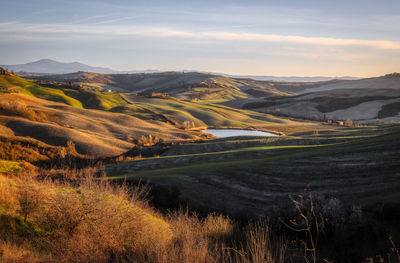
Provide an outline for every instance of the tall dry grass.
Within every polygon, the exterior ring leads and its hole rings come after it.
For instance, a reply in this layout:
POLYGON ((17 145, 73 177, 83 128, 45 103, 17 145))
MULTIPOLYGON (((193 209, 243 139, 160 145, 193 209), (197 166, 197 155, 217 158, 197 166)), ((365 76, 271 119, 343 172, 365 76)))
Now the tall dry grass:
POLYGON ((212 214, 203 218, 185 211, 176 212, 165 215, 161 215, 150 207, 145 198, 146 188, 130 188, 112 185, 106 180, 96 180, 89 175, 78 183, 70 184, 53 182, 49 180, 40 180, 29 176, 9 177, 0 175, 0 262, 157 262, 161 263, 172 262, 194 263, 223 262, 283 262, 284 250, 271 244, 268 228, 264 225, 246 228, 240 238, 234 238, 235 225, 228 217, 212 214))
POLYGON ((37 121, 41 122, 47 120, 47 116, 42 112, 33 110, 26 105, 17 101, 0 101, 0 112, 7 114, 21 116, 33 121, 37 121))
POLYGON ((77 153, 75 146, 71 141, 67 143, 66 147, 48 145, 35 139, 31 138, 15 136, 0 136, 0 159, 4 160, 17 161, 24 161, 32 163, 43 161, 47 161, 52 160, 54 163, 54 159, 64 159, 69 156, 81 158, 86 157, 77 153))
POLYGON ((22 244, 18 245, 14 243, 2 241, 0 241, 0 259, 2 263, 35 263, 44 262, 47 260, 43 257, 41 258, 30 249, 28 244, 22 244))
MULTIPOLYGON (((184 210, 162 214, 154 210, 146 200, 147 187, 127 187, 123 185, 114 185, 101 178, 93 178, 94 172, 88 169, 85 175, 74 180, 54 180, 40 179, 27 175, 10 176, 0 175, 0 262, 121 262, 168 263, 172 262, 193 263, 225 262, 232 263, 270 263, 293 262, 329 262, 322 257, 310 256, 309 246, 300 246, 310 243, 310 235, 315 233, 307 225, 308 219, 314 225, 321 222, 316 220, 316 213, 320 210, 317 200, 310 201, 304 197, 304 206, 297 198, 297 210, 301 210, 297 218, 289 221, 297 239, 302 238, 299 245, 291 244, 276 231, 272 232, 269 223, 260 222, 243 225, 217 213, 202 217, 184 210)), ((390 238, 392 250, 382 262, 397 262, 399 253, 394 241, 390 238)), ((315 246, 315 252, 319 252, 319 246, 315 246)), ((371 262, 377 262, 373 257, 371 262)))

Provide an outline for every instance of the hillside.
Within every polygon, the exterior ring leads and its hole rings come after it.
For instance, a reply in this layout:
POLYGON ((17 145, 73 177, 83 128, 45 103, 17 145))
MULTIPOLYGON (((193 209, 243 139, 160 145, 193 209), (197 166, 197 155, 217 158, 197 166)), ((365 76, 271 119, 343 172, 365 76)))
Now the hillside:
POLYGON ((0 125, 7 127, 7 136, 27 136, 52 145, 59 146, 66 146, 68 141, 72 141, 75 145, 78 152, 84 154, 96 156, 108 156, 117 155, 128 150, 134 146, 132 139, 140 139, 143 135, 146 136, 152 135, 164 140, 173 140, 192 139, 197 137, 192 133, 178 129, 174 126, 164 122, 153 120, 143 120, 135 117, 122 114, 110 113, 105 111, 80 109, 63 104, 40 99, 21 94, 2 94, 0 98, 1 115, 0 116, 0 125))
POLYGON ((335 80, 315 82, 292 82, 258 81, 250 79, 238 79, 194 72, 183 73, 175 72, 170 72, 146 74, 101 74, 82 72, 76 73, 35 77, 39 80, 64 82, 69 81, 91 87, 116 90, 128 93, 149 95, 153 92, 166 94, 179 99, 197 101, 208 103, 217 103, 222 105, 239 109, 243 109, 282 116, 286 116, 312 120, 345 120, 350 119, 359 123, 376 123, 377 119, 386 123, 400 121, 400 103, 399 99, 400 81, 399 73, 389 74, 381 77, 353 80, 335 80))
POLYGON ((152 73, 146 74, 102 74, 83 72, 59 75, 40 76, 32 77, 38 80, 63 82, 70 81, 92 87, 99 87, 124 92, 149 94, 152 92, 164 93, 182 99, 193 99, 220 102, 249 98, 255 98, 261 96, 286 96, 291 94, 287 92, 280 91, 272 86, 269 82, 265 82, 248 79, 236 79, 214 75, 194 72, 183 73, 177 72, 152 73))
POLYGON ((400 121, 400 74, 391 74, 376 78, 356 80, 340 80, 309 86, 301 86, 296 96, 281 98, 264 98, 263 100, 251 101, 247 101, 239 106, 245 109, 249 109, 257 111, 284 115, 302 118, 320 120, 345 120, 350 119, 359 123, 376 123, 377 119, 382 122, 388 123, 400 121))
POLYGON ((14 75, 0 75, 0 93, 19 93, 35 97, 53 101, 62 102, 69 105, 80 108, 108 110, 114 107, 126 104, 123 98, 117 93, 109 93, 103 92, 96 88, 90 88, 65 82, 59 83, 54 82, 52 83, 40 83, 14 75))
POLYGON ((213 211, 220 211, 237 216, 261 217, 272 214, 281 204, 284 208, 289 195, 301 194, 305 188, 309 188, 317 195, 332 196, 344 205, 359 205, 363 207, 374 207, 374 205, 395 202, 398 206, 399 194, 397 190, 399 186, 400 127, 399 125, 363 128, 352 128, 322 132, 318 135, 299 134, 295 136, 275 137, 271 138, 255 137, 250 138, 242 137, 219 139, 200 144, 175 146, 158 158, 152 158, 108 166, 106 171, 112 180, 148 180, 165 190, 158 193, 158 199, 167 198, 174 193, 174 197, 198 207, 213 211))
POLYGON ((323 130, 327 128, 317 123, 305 122, 299 122, 250 111, 231 108, 215 104, 207 104, 167 97, 140 96, 115 92, 104 92, 96 88, 87 87, 69 82, 37 82, 25 79, 12 74, 2 74, 0 78, 0 106, 1 110, 0 121, 0 131, 3 136, 15 136, 30 137, 53 146, 67 146, 68 141, 73 142, 78 153, 95 156, 108 156, 117 155, 129 150, 136 144, 132 143, 150 135, 164 141, 193 139, 197 139, 203 136, 200 132, 184 130, 192 127, 237 128, 249 128, 288 134, 293 132, 323 130))
POLYGON ((170 121, 178 126, 187 121, 194 122, 196 127, 200 127, 254 129, 287 134, 302 131, 326 130, 328 127, 315 122, 302 122, 274 116, 269 114, 262 114, 252 111, 237 109, 216 104, 189 101, 172 98, 142 97, 130 94, 121 95, 130 103, 126 105, 114 108, 113 111, 129 114, 139 118, 152 119, 156 118, 162 120, 170 121))

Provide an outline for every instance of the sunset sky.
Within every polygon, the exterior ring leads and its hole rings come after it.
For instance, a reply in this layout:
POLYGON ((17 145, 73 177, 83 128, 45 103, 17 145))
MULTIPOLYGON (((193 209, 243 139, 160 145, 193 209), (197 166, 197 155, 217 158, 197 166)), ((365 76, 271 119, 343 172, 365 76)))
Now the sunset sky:
POLYGON ((171 70, 196 70, 234 74, 290 76, 356 76, 361 77, 376 76, 400 70, 400 0, 318 1, 220 1, 216 0, 190 1, 138 1, 118 0, 114 1, 96 0, 67 1, 59 0, 14 0, 1 2, 0 15, 0 64, 19 64, 45 58, 66 62, 77 61, 94 66, 104 66, 119 70, 141 70, 148 69, 171 70))

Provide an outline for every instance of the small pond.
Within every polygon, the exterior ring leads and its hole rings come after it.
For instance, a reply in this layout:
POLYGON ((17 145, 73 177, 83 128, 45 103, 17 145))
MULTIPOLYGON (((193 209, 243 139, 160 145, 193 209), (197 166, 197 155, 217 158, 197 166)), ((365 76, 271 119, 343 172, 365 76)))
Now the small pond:
POLYGON ((267 132, 254 130, 250 130, 230 129, 206 129, 208 130, 204 130, 204 132, 212 134, 217 137, 224 138, 224 137, 243 136, 279 136, 276 134, 271 133, 267 132))

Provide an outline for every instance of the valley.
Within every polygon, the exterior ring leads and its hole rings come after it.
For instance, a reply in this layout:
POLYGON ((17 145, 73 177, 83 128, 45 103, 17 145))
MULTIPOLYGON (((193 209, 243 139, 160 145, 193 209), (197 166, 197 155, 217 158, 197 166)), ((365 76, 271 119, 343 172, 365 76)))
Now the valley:
MULTIPOLYGON (((375 78, 354 80, 333 80, 314 82, 285 82, 243 79, 193 72, 169 72, 122 74, 105 74, 85 72, 62 74, 34 74, 23 77, 1 69, 0 82, 0 179, 4 185, 23 184, 27 173, 34 179, 30 187, 52 189, 63 194, 65 187, 80 196, 79 209, 86 211, 86 202, 95 202, 86 193, 91 193, 101 206, 108 207, 102 191, 129 204, 129 213, 138 212, 146 230, 150 234, 136 240, 155 242, 153 237, 162 238, 170 246, 170 235, 179 239, 177 223, 189 227, 194 221, 202 227, 218 224, 235 226, 235 233, 244 233, 240 223, 268 219, 278 230, 275 234, 299 238, 283 228, 282 219, 289 220, 294 217, 293 198, 314 198, 327 223, 326 238, 321 246, 321 256, 336 240, 327 239, 329 231, 337 231, 348 240, 357 240, 369 226, 375 231, 380 227, 397 235, 400 230, 395 222, 400 212, 400 197, 397 190, 400 186, 400 107, 400 79, 397 73, 375 78), (127 199, 125 191, 143 191, 147 192, 146 199, 127 199), (258 135, 239 135, 246 132, 258 135)), ((8 223, 21 219, 18 211, 7 208, 8 223)), ((0 204, 18 200, 18 190, 6 188, 16 199, 7 200, 0 195, 0 204)), ((385 246, 383 239, 378 239, 372 253, 385 246)), ((233 234, 223 232, 233 242, 244 242, 233 234)), ((175 248, 165 254, 176 257, 182 248, 175 248)), ((12 230, 14 235, 25 235, 25 230, 12 230)), ((375 242, 373 236, 367 235, 368 244, 375 242)), ((363 255, 363 243, 355 248, 363 255)), ((220 250, 207 255, 226 255, 220 250)), ((39 219, 32 219, 35 224, 43 228, 39 219)), ((300 254, 296 245, 293 249, 294 256, 300 254)), ((350 252, 344 252, 343 257, 350 258, 350 252)), ((112 202, 110 211, 119 205, 112 202)), ((344 259, 339 253, 335 258, 344 259)))
POLYGON ((171 193, 174 188, 179 188, 179 197, 197 206, 226 213, 240 215, 244 213, 250 217, 261 217, 269 215, 289 201, 288 196, 302 193, 306 188, 310 188, 316 195, 331 196, 338 198, 345 204, 350 205, 373 206, 377 204, 399 200, 398 194, 400 165, 399 161, 400 149, 398 142, 400 129, 398 125, 361 128, 349 128, 320 132, 319 135, 302 134, 280 137, 235 137, 218 139, 203 143, 177 146, 170 149, 158 157, 107 166, 106 170, 111 180, 149 180, 153 183, 164 185, 171 193))
POLYGON ((91 0, 77 1, 19 0, 0 3, 0 263, 400 263, 400 0, 374 1, 261 1, 257 0, 203 1, 131 1, 91 0))

